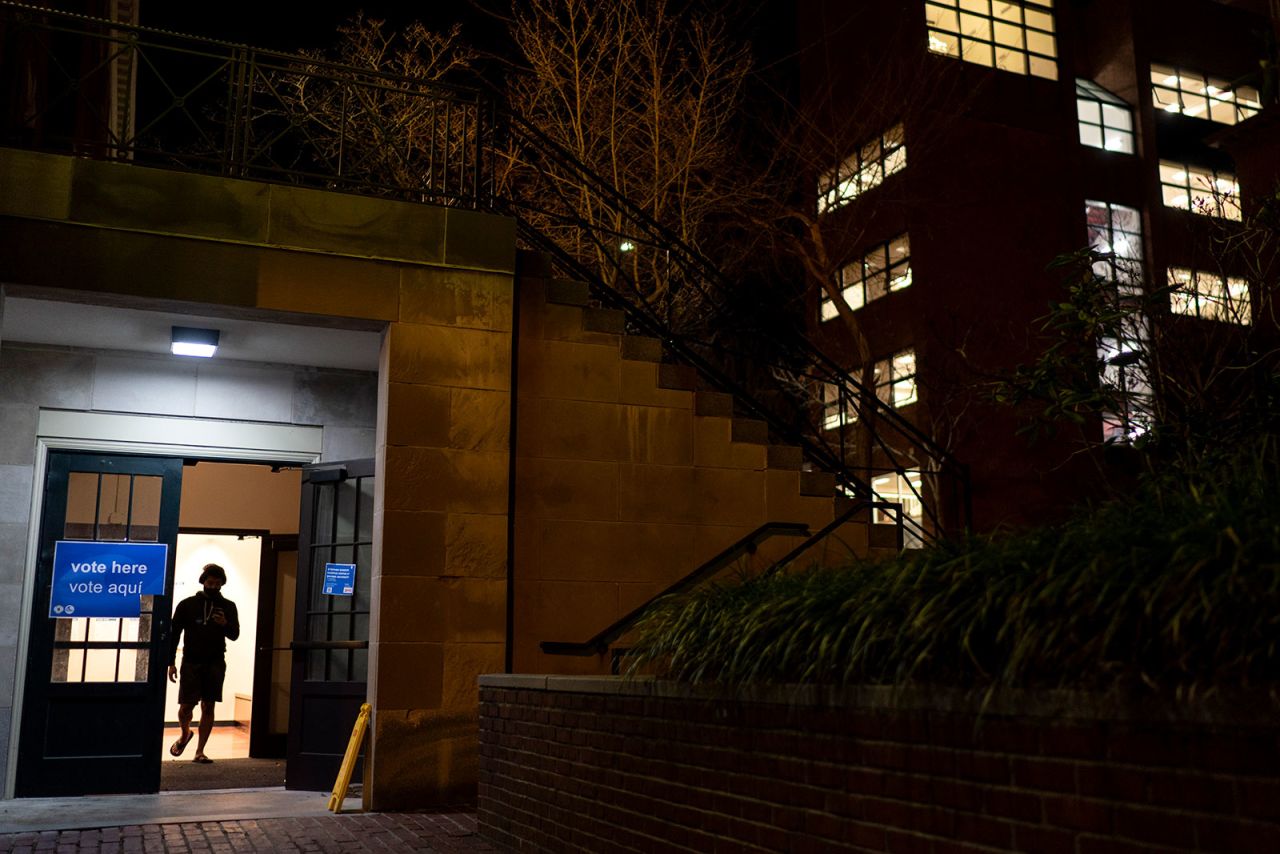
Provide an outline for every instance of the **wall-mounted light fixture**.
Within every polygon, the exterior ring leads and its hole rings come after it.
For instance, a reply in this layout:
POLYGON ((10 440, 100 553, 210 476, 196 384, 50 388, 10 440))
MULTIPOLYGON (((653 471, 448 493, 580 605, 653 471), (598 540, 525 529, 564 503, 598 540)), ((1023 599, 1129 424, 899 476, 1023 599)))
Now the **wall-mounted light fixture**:
POLYGON ((172 326, 171 352, 176 355, 203 357, 212 357, 216 352, 220 334, 218 330, 176 326, 172 326))

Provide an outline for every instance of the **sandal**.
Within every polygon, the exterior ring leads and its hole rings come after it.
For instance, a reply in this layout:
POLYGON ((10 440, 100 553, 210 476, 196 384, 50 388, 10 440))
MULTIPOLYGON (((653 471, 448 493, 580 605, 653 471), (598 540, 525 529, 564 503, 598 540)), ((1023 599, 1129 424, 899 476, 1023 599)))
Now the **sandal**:
POLYGON ((176 757, 181 755, 184 751, 187 745, 194 736, 194 732, 189 731, 185 736, 182 736, 172 744, 169 750, 172 756, 176 757))
POLYGON ((198 754, 192 759, 193 763, 202 764, 212 764, 213 760, 202 754, 198 754))

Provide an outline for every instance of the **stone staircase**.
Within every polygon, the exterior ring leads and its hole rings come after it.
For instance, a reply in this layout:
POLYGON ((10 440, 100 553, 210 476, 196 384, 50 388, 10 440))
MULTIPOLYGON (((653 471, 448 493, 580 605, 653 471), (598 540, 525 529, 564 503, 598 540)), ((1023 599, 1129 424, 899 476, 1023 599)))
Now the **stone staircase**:
MULTIPOLYGON (((838 494, 833 474, 807 470, 799 447, 772 442, 766 422, 740 415, 731 395, 709 388, 694 368, 666 360, 661 340, 627 333, 623 312, 593 305, 587 284, 555 277, 549 260, 537 253, 521 253, 517 270, 518 330, 515 515, 516 519, 516 668, 517 672, 607 673, 608 661, 545 655, 538 650, 539 641, 584 641, 765 522, 804 523, 815 532, 852 505, 838 494)), ((862 509, 835 533, 804 555, 801 561, 846 559, 884 553, 893 542, 893 528, 870 524, 870 512, 862 509)), ((798 539, 783 537, 765 542, 751 558, 750 572, 762 569, 798 545, 798 539)))

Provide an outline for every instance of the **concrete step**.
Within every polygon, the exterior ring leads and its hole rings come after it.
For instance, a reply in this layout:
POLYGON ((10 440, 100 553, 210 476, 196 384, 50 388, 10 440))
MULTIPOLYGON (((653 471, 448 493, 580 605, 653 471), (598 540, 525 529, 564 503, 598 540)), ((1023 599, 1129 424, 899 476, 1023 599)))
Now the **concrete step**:
POLYGON ((584 282, 566 279, 551 279, 546 285, 546 298, 549 303, 565 305, 587 306, 589 302, 589 286, 584 282))
POLYGON ((658 386, 662 388, 694 391, 697 384, 697 373, 695 369, 689 366, 669 363, 658 363, 658 386))
POLYGON ((661 362, 663 357, 663 347, 660 339, 636 335, 624 335, 621 340, 621 357, 628 360, 654 362, 661 362))
POLYGON ((694 397, 695 414, 703 416, 724 417, 733 417, 734 401, 732 395, 713 391, 697 390, 694 397))
POLYGON ((810 496, 834 497, 835 487, 835 476, 827 472, 803 471, 800 474, 800 494, 810 496))
POLYGON ((590 307, 583 308, 583 316, 582 327, 584 331, 602 332, 622 335, 625 331, 625 314, 620 310, 590 307))
POLYGON ((799 447, 787 445, 770 444, 767 450, 767 464, 770 468, 786 470, 800 470, 803 462, 803 453, 799 447))
POLYGON ((732 422, 731 429, 731 441, 765 445, 769 444, 768 429, 766 422, 753 419, 735 417, 732 422))

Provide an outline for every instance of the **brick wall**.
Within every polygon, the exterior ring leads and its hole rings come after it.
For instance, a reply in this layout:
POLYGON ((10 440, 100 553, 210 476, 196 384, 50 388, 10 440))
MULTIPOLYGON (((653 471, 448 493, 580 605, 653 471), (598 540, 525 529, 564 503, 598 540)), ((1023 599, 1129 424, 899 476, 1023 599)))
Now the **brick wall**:
POLYGON ((764 692, 753 701, 657 683, 563 677, 488 676, 481 678, 481 766, 479 818, 482 836, 499 846, 522 851, 786 851, 993 852, 1280 851, 1280 728, 1265 716, 1229 725, 1122 709, 1077 708, 1069 714, 1043 706, 1015 716, 1004 702, 978 722, 974 705, 939 696, 908 698, 865 688, 834 699, 815 692, 764 692))

